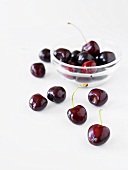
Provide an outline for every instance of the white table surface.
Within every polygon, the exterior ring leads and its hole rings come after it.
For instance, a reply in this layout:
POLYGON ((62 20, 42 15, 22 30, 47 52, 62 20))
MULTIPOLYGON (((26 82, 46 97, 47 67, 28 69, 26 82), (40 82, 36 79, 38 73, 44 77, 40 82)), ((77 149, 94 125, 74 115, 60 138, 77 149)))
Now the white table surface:
POLYGON ((0 0, 0 170, 73 170, 83 170, 87 169, 91 170, 103 169, 128 170, 128 75, 127 77, 128 69, 127 61, 128 45, 128 0, 122 0, 59 0, 0 0), (81 89, 75 94, 75 104, 80 103, 84 105, 88 112, 88 121, 81 126, 77 126, 71 123, 68 119, 66 113, 71 106, 71 95, 76 85, 64 80, 53 68, 50 64, 44 63, 47 71, 45 77, 41 79, 34 78, 30 72, 30 67, 32 63, 40 61, 38 57, 39 51, 44 48, 51 48, 57 42, 67 37, 80 34, 73 28, 69 28, 66 24, 69 20, 80 27, 84 34, 92 33, 92 35, 112 41, 118 45, 122 51, 122 60, 121 66, 111 80, 98 87, 106 90, 109 95, 109 100, 102 108, 103 124, 109 127, 111 131, 111 136, 107 143, 99 147, 92 146, 87 139, 87 131, 90 125, 94 124, 99 122, 98 112, 99 108, 92 106, 87 99, 87 95, 91 88, 81 89), (57 105, 49 101, 48 106, 41 112, 35 112, 30 109, 28 105, 29 98, 36 93, 40 93, 46 97, 47 90, 54 85, 61 85, 67 90, 67 99, 62 103, 57 105))

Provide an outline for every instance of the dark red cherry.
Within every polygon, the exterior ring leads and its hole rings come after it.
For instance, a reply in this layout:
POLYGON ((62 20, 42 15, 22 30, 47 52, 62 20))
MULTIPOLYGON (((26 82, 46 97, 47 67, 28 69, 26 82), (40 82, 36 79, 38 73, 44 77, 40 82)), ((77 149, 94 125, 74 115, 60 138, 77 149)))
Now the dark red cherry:
POLYGON ((55 87, 51 87, 48 91, 47 94, 47 98, 51 101, 56 103, 60 103, 64 101, 66 97, 66 92, 64 88, 60 86, 53 86, 55 87))
POLYGON ((31 70, 30 68, 32 75, 34 75, 34 76, 39 78, 44 77, 45 73, 45 67, 43 63, 35 63, 31 66, 31 70))
POLYGON ((88 97, 88 99, 90 103, 96 106, 100 106, 104 105, 107 101, 108 99, 108 94, 103 90, 99 89, 95 88, 97 89, 93 89, 89 92, 88 97))
POLYGON ((78 54, 80 53, 80 51, 76 50, 72 52, 71 55, 71 60, 70 58, 71 61, 76 63, 78 54))
MULTIPOLYGON (((93 60, 89 60, 91 61, 87 61, 82 64, 82 67, 92 67, 96 66, 96 62, 93 60)), ((84 70, 84 68, 80 70, 82 71, 80 72, 85 73, 92 74, 96 72, 98 70, 96 68, 90 69, 85 68, 84 70)))
POLYGON ((82 51, 86 51, 87 52, 93 56, 96 57, 98 54, 99 56, 100 51, 100 48, 98 44, 94 41, 91 41, 89 42, 82 47, 82 51))
POLYGON ((87 119, 87 113, 86 109, 82 106, 80 105, 78 105, 68 110, 67 113, 69 120, 73 123, 79 125, 83 124, 87 119))
POLYGON ((77 64, 81 66, 84 62, 92 60, 94 60, 94 57, 90 54, 87 52, 82 52, 78 54, 77 60, 77 64))
POLYGON ((39 57, 42 61, 49 62, 50 62, 50 58, 51 58, 50 54, 50 50, 45 48, 46 49, 44 49, 39 53, 39 57))
POLYGON ((59 60, 66 63, 71 59, 71 53, 68 49, 62 48, 60 48, 54 51, 54 56, 59 60))
POLYGON ((91 144, 97 146, 104 144, 109 138, 110 136, 110 131, 108 127, 102 125, 96 124, 94 125, 92 125, 88 130, 88 139, 91 144))
POLYGON ((114 53, 112 52, 105 51, 100 54, 101 55, 96 56, 95 60, 97 64, 98 65, 102 65, 107 64, 115 60, 116 58, 114 53))
POLYGON ((44 109, 47 105, 48 102, 46 98, 39 94, 36 94, 32 96, 29 101, 29 106, 30 106, 32 110, 36 111, 40 111, 44 109))

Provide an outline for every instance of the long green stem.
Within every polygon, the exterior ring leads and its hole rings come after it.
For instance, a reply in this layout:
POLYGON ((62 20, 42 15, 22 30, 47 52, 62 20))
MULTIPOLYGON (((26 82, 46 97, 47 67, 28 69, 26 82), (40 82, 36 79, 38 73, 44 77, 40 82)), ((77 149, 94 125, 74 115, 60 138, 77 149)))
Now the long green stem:
POLYGON ((85 42, 86 44, 87 42, 87 40, 86 40, 84 35, 80 29, 75 25, 70 22, 66 23, 73 26, 81 33, 81 34, 85 42))
POLYGON ((89 85, 87 84, 83 84, 79 86, 74 90, 74 91, 72 95, 72 107, 76 106, 74 104, 74 95, 79 88, 83 87, 87 87, 89 85))
POLYGON ((100 121, 100 125, 102 125, 102 118, 101 113, 102 109, 100 109, 99 112, 100 121))

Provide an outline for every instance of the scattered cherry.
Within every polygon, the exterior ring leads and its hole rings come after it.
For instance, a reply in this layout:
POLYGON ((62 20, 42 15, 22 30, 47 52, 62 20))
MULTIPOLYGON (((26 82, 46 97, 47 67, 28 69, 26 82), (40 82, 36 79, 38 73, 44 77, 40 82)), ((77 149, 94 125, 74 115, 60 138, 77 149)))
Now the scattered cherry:
POLYGON ((112 52, 104 51, 106 52, 102 52, 100 55, 96 56, 95 60, 98 66, 101 65, 107 64, 115 60, 116 58, 114 53, 112 52))
POLYGON ((71 59, 71 53, 68 49, 62 48, 60 48, 54 51, 54 56, 59 60, 66 63, 71 59))
POLYGON ((94 57, 95 57, 100 54, 100 48, 98 44, 94 41, 91 41, 87 43, 82 47, 82 51, 85 51, 92 55, 94 57))
POLYGON ((91 126, 88 131, 88 139, 90 143, 96 146, 98 146, 105 143, 109 138, 110 134, 110 131, 108 127, 97 124, 95 124, 91 126))
POLYGON ((88 99, 90 103, 96 106, 101 106, 105 104, 107 102, 108 98, 108 94, 103 90, 96 88, 97 89, 93 89, 89 92, 88 97, 88 99))
MULTIPOLYGON (((96 62, 93 60, 89 60, 91 61, 87 61, 82 64, 82 67, 88 67, 92 67, 96 66, 96 62)), ((83 73, 93 74, 94 73, 98 70, 95 68, 90 69, 90 68, 89 69, 87 68, 84 69, 84 68, 80 71, 83 73)))
POLYGON ((67 113, 68 117, 72 123, 79 125, 83 124, 87 119, 87 112, 85 108, 81 105, 78 105, 68 110, 67 113))
POLYGON ((34 63, 33 65, 32 63, 31 70, 32 75, 39 78, 44 77, 45 73, 45 67, 43 63, 34 63))
POLYGON ((46 48, 44 49, 39 53, 39 57, 42 61, 49 62, 50 62, 50 58, 51 58, 50 54, 50 50, 46 48))
POLYGON ((47 99, 40 94, 36 94, 32 96, 29 101, 29 106, 30 106, 32 110, 36 111, 40 111, 44 109, 46 107, 48 102, 47 99))
POLYGON ((60 103, 64 101, 66 97, 66 92, 64 88, 60 86, 53 86, 55 87, 51 87, 48 91, 47 94, 47 98, 51 101, 56 103, 60 103))
POLYGON ((71 108, 67 111, 67 115, 70 121, 75 124, 80 125, 84 123, 87 119, 87 112, 85 108, 81 105, 74 106, 74 95, 76 92, 80 87, 85 87, 89 85, 87 84, 83 84, 79 86, 75 89, 75 90, 72 95, 72 108, 71 108))
POLYGON ((95 124, 91 126, 88 130, 88 139, 91 144, 97 146, 104 144, 109 138, 110 136, 110 131, 108 127, 102 125, 102 121, 100 112, 99 110, 100 119, 101 123, 99 124, 95 124))

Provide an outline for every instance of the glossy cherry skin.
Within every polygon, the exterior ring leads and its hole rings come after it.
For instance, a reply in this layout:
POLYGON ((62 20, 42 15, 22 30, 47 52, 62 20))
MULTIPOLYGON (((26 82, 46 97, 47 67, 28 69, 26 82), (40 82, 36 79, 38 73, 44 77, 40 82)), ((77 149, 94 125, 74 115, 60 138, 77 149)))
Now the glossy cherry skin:
POLYGON ((45 67, 43 63, 34 63, 31 67, 31 69, 30 69, 33 76, 38 77, 39 78, 44 77, 45 73, 45 67))
POLYGON ((79 55, 80 51, 76 50, 71 53, 71 57, 70 61, 75 62, 76 64, 78 53, 79 55))
POLYGON ((40 94, 36 94, 32 96, 29 101, 29 106, 30 106, 32 110, 36 111, 40 111, 44 109, 46 107, 48 102, 47 99, 40 94))
POLYGON ((39 53, 39 57, 42 61, 49 62, 50 62, 51 55, 50 54, 50 50, 46 48, 44 49, 39 53))
POLYGON ((85 51, 89 53, 93 56, 96 57, 98 54, 99 56, 100 50, 100 48, 98 44, 94 41, 91 41, 89 42, 82 47, 82 51, 85 51))
POLYGON ((109 138, 110 136, 110 131, 108 127, 97 124, 93 125, 88 129, 88 139, 91 144, 97 146, 104 144, 109 138))
POLYGON ((77 64, 81 66, 82 66, 83 63, 87 61, 94 60, 94 57, 90 54, 87 52, 81 52, 80 54, 79 52, 77 59, 77 64))
POLYGON ((60 103, 64 101, 66 97, 66 92, 64 88, 60 86, 53 86, 55 87, 51 87, 48 91, 47 94, 47 98, 51 101, 56 103, 60 103))
POLYGON ((60 48, 54 51, 54 56, 59 60, 66 63, 71 59, 71 53, 68 49, 62 48, 60 48))
POLYGON ((104 90, 98 89, 92 89, 89 93, 88 95, 88 99, 90 103, 96 106, 100 106, 104 105, 107 101, 108 99, 108 95, 104 90))
POLYGON ((95 60, 97 64, 98 65, 102 65, 107 64, 115 60, 116 58, 114 53, 112 52, 105 51, 100 54, 101 55, 96 56, 95 60))
POLYGON ((81 105, 78 105, 68 110, 67 113, 69 120, 73 123, 79 125, 83 124, 87 119, 87 112, 85 108, 81 105))
MULTIPOLYGON (((82 64, 82 67, 92 67, 96 66, 96 62, 93 60, 89 60, 91 61, 87 61, 82 64)), ((96 68, 90 69, 83 69, 85 68, 81 69, 81 72, 84 73, 92 74, 96 72, 98 70, 96 68)))

